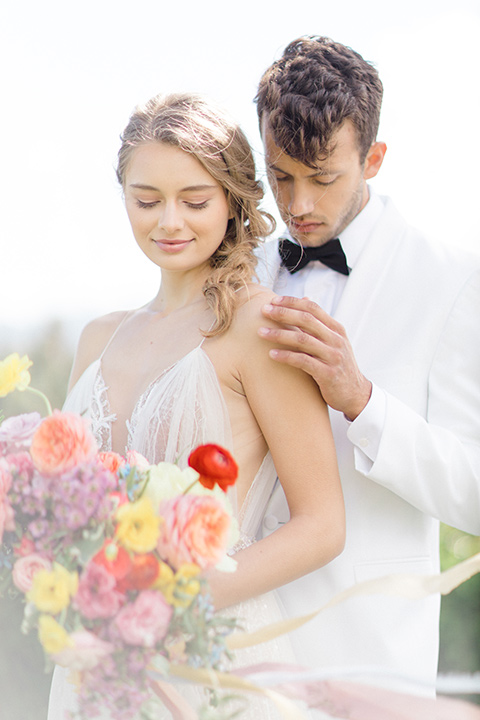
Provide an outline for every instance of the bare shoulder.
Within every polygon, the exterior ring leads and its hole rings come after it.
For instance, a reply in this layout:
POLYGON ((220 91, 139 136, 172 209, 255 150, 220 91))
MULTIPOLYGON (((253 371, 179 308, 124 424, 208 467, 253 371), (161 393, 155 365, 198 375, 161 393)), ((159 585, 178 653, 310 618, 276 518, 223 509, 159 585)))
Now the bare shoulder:
POLYGON ((126 311, 116 311, 95 319, 87 324, 82 331, 77 348, 70 381, 70 386, 76 382, 76 381, 89 365, 100 357, 106 345, 126 315, 126 311))
POLYGON ((82 331, 79 344, 79 349, 81 345, 91 349, 93 355, 99 356, 110 338, 126 315, 126 311, 116 311, 95 319, 87 324, 82 331))
POLYGON ((235 322, 236 330, 242 332, 256 331, 261 325, 277 325, 266 318, 262 313, 262 308, 265 304, 269 304, 271 300, 276 294, 271 290, 257 284, 250 284, 240 291, 241 293, 236 311, 235 322))

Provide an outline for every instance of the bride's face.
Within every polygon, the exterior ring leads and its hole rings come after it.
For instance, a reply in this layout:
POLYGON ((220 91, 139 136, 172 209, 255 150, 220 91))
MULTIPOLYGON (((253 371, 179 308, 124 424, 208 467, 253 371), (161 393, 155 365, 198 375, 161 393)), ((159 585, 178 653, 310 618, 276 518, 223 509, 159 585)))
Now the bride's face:
POLYGON ((137 147, 132 153, 125 177, 125 204, 136 241, 147 257, 163 269, 182 272, 208 265, 208 261, 224 239, 230 213, 227 199, 223 189, 194 156, 176 147, 161 142, 152 142, 137 147))

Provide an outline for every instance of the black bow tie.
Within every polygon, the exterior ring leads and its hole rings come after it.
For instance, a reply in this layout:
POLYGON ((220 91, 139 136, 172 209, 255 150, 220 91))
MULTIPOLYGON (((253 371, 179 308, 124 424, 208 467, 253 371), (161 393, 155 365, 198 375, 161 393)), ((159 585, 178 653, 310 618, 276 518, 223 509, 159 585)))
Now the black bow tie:
POLYGON ((281 259, 281 264, 292 274, 298 271, 314 260, 318 260, 328 267, 344 275, 348 276, 350 271, 347 265, 345 254, 341 246, 339 239, 333 239, 318 247, 311 247, 301 246, 286 239, 279 239, 279 252, 281 259))

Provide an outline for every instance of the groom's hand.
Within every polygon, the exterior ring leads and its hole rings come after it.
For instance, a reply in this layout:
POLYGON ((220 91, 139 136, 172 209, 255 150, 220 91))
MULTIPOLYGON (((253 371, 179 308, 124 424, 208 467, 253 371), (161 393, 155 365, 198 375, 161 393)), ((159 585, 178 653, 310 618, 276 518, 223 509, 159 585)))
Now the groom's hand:
POLYGON ((354 420, 366 406, 371 395, 372 385, 359 370, 353 351, 343 326, 326 313, 314 302, 306 298, 274 297, 269 305, 264 305, 263 314, 281 325, 281 328, 264 327, 259 329, 259 334, 270 342, 282 347, 270 350, 270 356, 275 360, 301 369, 311 375, 318 385, 327 404, 333 408, 344 413, 348 419, 354 420))

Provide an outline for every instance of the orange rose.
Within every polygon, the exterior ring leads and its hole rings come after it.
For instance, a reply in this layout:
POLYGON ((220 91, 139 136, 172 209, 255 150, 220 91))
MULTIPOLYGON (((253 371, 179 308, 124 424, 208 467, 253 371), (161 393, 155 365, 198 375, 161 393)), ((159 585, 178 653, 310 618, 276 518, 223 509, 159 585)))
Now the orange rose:
POLYGON ((188 459, 188 464, 200 474, 199 481, 205 488, 212 489, 217 483, 221 489, 226 492, 228 486, 234 484, 238 475, 238 467, 235 461, 229 452, 220 446, 213 444, 206 444, 198 447, 191 453, 188 459))
POLYGON ((183 564, 195 564, 202 569, 214 566, 220 561, 225 553, 229 538, 231 518, 217 499, 209 496, 187 495, 181 495, 172 499, 163 501, 160 506, 160 512, 164 520, 161 529, 157 548, 161 558, 167 562, 176 570, 183 564))
POLYGON ((69 470, 82 463, 93 461, 98 451, 95 439, 90 429, 88 421, 73 413, 65 413, 55 410, 52 415, 44 419, 34 434, 30 451, 33 462, 39 471, 47 475, 57 475, 69 470))

